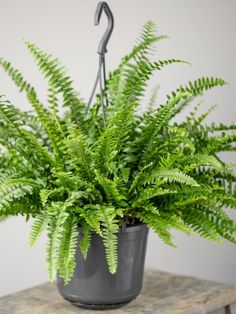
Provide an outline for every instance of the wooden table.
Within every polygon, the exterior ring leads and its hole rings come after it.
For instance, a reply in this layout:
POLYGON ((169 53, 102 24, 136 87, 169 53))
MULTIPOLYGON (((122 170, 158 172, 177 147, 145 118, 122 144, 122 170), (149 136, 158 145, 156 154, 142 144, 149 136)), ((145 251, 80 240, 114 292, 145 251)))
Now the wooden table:
POLYGON ((86 310, 78 308, 65 301, 58 293, 55 285, 48 283, 1 298, 0 299, 0 314, 92 314, 119 314, 124 313, 167 314, 206 314, 204 313, 219 314, 228 313, 236 314, 236 286, 219 283, 157 271, 147 270, 145 274, 143 290, 140 296, 135 300, 126 306, 117 310, 97 311, 86 310))

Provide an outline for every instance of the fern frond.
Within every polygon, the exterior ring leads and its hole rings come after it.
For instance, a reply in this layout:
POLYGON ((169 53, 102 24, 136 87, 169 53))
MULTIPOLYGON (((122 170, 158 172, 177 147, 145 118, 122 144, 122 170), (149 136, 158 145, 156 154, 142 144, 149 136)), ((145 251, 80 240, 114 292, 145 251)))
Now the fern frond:
POLYGON ((83 217, 86 223, 90 228, 91 230, 96 232, 97 234, 102 235, 98 212, 101 207, 101 206, 97 204, 98 205, 87 204, 89 205, 85 205, 84 208, 77 208, 81 216, 82 217, 83 217))
POLYGON ((2 58, 0 58, 0 66, 2 66, 2 67, 11 78, 16 85, 19 89, 20 91, 24 91, 27 93, 35 93, 35 91, 34 87, 25 80, 23 76, 19 70, 14 68, 9 61, 5 60, 2 58))
POLYGON ((58 164, 60 164, 63 168, 63 153, 64 155, 63 146, 64 134, 60 126, 60 123, 55 116, 54 114, 54 116, 38 101, 34 94, 35 93, 28 93, 28 98, 30 102, 35 110, 40 121, 46 133, 47 134, 52 145, 56 160, 57 160, 58 164))
POLYGON ((85 260, 87 257, 87 256, 91 241, 91 233, 88 227, 88 226, 85 225, 82 229, 82 239, 80 240, 79 245, 81 252, 85 260))
POLYGON ((11 126, 14 128, 12 129, 18 128, 23 125, 22 118, 20 114, 20 110, 10 104, 10 102, 4 99, 2 95, 0 95, 0 114, 1 118, 11 126))
POLYGON ((180 100, 190 96, 189 92, 178 92, 173 98, 169 99, 167 103, 159 108, 148 124, 143 128, 142 133, 139 139, 138 138, 138 143, 137 145, 143 146, 144 154, 143 152, 144 157, 142 158, 147 159, 147 155, 153 155, 149 153, 153 151, 156 147, 158 145, 157 140, 157 135, 163 127, 165 127, 170 119, 171 119, 173 115, 173 111, 175 107, 179 102, 180 100))
POLYGON ((203 92, 215 87, 225 85, 226 83, 223 79, 215 77, 202 77, 193 81, 189 81, 185 86, 180 86, 176 91, 171 93, 171 95, 168 95, 167 98, 170 99, 174 97, 175 97, 178 92, 183 92, 181 93, 187 92, 194 96, 198 96, 202 94, 203 92))
MULTIPOLYGON (((22 122, 23 117, 19 109, 11 105, 9 101, 5 101, 1 96, 0 98, 0 118, 2 118, 9 127, 6 134, 5 131, 2 135, 2 138, 7 135, 7 138, 3 145, 9 144, 9 138, 12 137, 19 142, 19 137, 21 141, 23 141, 26 147, 21 146, 23 145, 18 145, 17 147, 22 155, 25 155, 27 151, 26 148, 27 147, 29 151, 31 148, 34 153, 34 157, 38 157, 41 161, 46 162, 50 164, 54 163, 53 159, 49 152, 38 140, 37 135, 23 128, 23 120, 22 122)), ((16 148, 16 144, 7 146, 12 148, 16 148)), ((32 161, 32 159, 28 158, 28 161, 32 161)))
POLYGON ((72 216, 71 216, 69 217, 68 217, 63 225, 63 230, 61 234, 61 237, 58 255, 58 268, 60 276, 62 277, 66 285, 71 279, 76 265, 75 257, 78 238, 78 225, 77 218, 72 216))
POLYGON ((194 207, 188 206, 188 210, 184 213, 183 218, 186 223, 190 226, 192 230, 200 235, 200 236, 215 242, 219 242, 220 240, 219 234, 217 230, 217 227, 213 221, 212 222, 213 215, 208 213, 205 209, 204 206, 194 207))
POLYGON ((143 181, 144 184, 156 183, 157 185, 162 184, 166 182, 175 182, 195 187, 198 187, 199 185, 193 178, 187 175, 180 170, 178 169, 157 169, 147 174, 145 179, 143 181))
POLYGON ((214 109, 219 105, 214 105, 212 106, 204 113, 198 117, 194 119, 194 124, 197 125, 201 125, 204 120, 208 117, 210 113, 214 111, 214 109))
POLYGON ((135 206, 139 207, 142 203, 147 201, 155 197, 172 194, 176 193, 178 191, 173 190, 160 188, 147 187, 142 189, 141 190, 136 200, 134 200, 133 204, 134 208, 135 206))
POLYGON ((127 64, 128 69, 124 70, 124 82, 122 83, 123 87, 119 93, 114 105, 113 113, 112 117, 108 121, 108 126, 100 140, 100 149, 99 154, 103 157, 103 161, 98 162, 105 165, 108 163, 108 169, 109 167, 109 162, 106 161, 105 158, 109 159, 113 159, 116 152, 122 150, 123 146, 126 144, 128 136, 133 129, 133 120, 134 111, 137 106, 139 100, 146 86, 146 82, 154 70, 159 70, 166 65, 174 63, 179 62, 185 63, 185 61, 173 59, 168 60, 161 60, 157 62, 151 63, 147 61, 139 61, 137 65, 127 64), (109 145, 109 150, 108 154, 101 154, 101 150, 105 146, 109 145))
POLYGON ((74 121, 81 127, 83 127, 83 123, 84 117, 83 115, 85 107, 83 101, 79 97, 77 91, 76 93, 72 86, 72 81, 70 77, 66 75, 66 70, 64 66, 62 66, 59 60, 41 50, 34 44, 29 42, 25 42, 26 45, 31 54, 33 55, 40 69, 44 75, 49 80, 49 84, 58 92, 56 93, 62 93, 64 101, 63 105, 70 108, 72 112, 74 121))
POLYGON ((57 90, 53 87, 49 87, 48 90, 48 102, 50 105, 50 107, 51 111, 57 114, 58 114, 59 106, 58 102, 59 103, 57 90))
POLYGON ((100 184, 106 195, 108 203, 110 202, 114 202, 118 204, 120 206, 125 206, 128 204, 123 200, 125 200, 125 196, 121 194, 117 187, 117 186, 116 182, 112 181, 109 179, 105 177, 97 171, 95 171, 97 181, 100 184))
POLYGON ((51 282, 55 279, 56 273, 58 267, 58 263, 60 255, 60 250, 59 250, 61 243, 62 238, 63 240, 63 229, 64 231, 63 225, 68 216, 67 212, 61 211, 57 217, 55 218, 51 218, 48 225, 48 240, 46 248, 46 257, 48 272, 49 278, 51 282))
POLYGON ((223 151, 232 151, 236 150, 236 147, 230 144, 235 144, 236 142, 236 132, 234 133, 228 134, 222 133, 222 135, 218 137, 209 137, 208 142, 206 147, 203 147, 204 151, 205 150, 207 149, 210 153, 215 153, 223 151))
POLYGON ((55 166, 55 160, 51 153, 38 141, 36 135, 31 132, 24 129, 21 129, 20 132, 21 135, 24 140, 29 148, 31 149, 31 151, 37 152, 37 156, 39 160, 41 160, 46 164, 53 166, 55 166))
POLYGON ((41 213, 37 215, 34 220, 29 237, 29 247, 33 247, 35 243, 36 243, 40 236, 46 228, 48 221, 47 217, 43 214, 41 213))
POLYGON ((103 227, 102 233, 103 241, 105 248, 106 257, 109 269, 112 274, 115 274, 117 270, 118 257, 117 254, 117 244, 118 246, 117 239, 117 233, 119 229, 117 222, 115 209, 112 207, 102 207, 99 211, 99 216, 101 223, 103 227))
POLYGON ((217 123, 213 122, 209 125, 211 126, 208 126, 208 130, 213 133, 213 132, 224 131, 232 131, 236 130, 236 126, 235 124, 231 124, 227 125, 223 123, 215 124, 217 123))
POLYGON ((117 169, 114 160, 117 153, 122 153, 126 147, 126 143, 133 128, 133 116, 135 109, 135 105, 130 105, 129 107, 125 106, 118 111, 113 113, 112 118, 108 122, 107 128, 104 131, 100 137, 98 144, 94 153, 95 162, 99 170, 106 173, 107 171, 112 173, 116 173, 117 169))
POLYGON ((134 47, 130 54, 126 56, 122 59, 123 63, 126 62, 126 63, 132 59, 134 59, 138 57, 142 58, 146 58, 150 53, 153 49, 153 44, 162 39, 166 38, 168 37, 164 35, 162 36, 157 36, 157 32, 156 25, 152 22, 154 21, 148 21, 143 27, 138 39, 137 38, 137 43, 134 47))
POLYGON ((30 195, 33 193, 36 183, 35 181, 29 179, 15 178, 9 178, 11 179, 7 179, 0 184, 0 211, 4 212, 5 208, 10 205, 10 203, 25 196, 26 194, 30 195))
POLYGON ((47 203, 48 199, 50 196, 54 196, 63 193, 65 189, 62 187, 58 188, 52 189, 51 190, 47 189, 44 189, 40 190, 40 198, 42 206, 45 207, 46 203, 47 203))
POLYGON ((153 166, 153 162, 149 162, 151 163, 147 164, 141 168, 138 172, 136 176, 134 176, 133 181, 130 187, 129 192, 129 193, 133 191, 136 186, 140 183, 142 183, 145 176, 145 170, 148 169, 148 168, 153 166))
POLYGON ((113 160, 115 156, 116 152, 116 146, 117 142, 116 138, 117 130, 116 126, 114 126, 106 129, 102 136, 99 138, 99 142, 95 152, 94 151, 94 156, 96 167, 101 171, 106 173, 108 168, 109 172, 113 172, 115 168, 115 166, 113 160))
POLYGON ((10 205, 6 207, 5 206, 4 211, 0 212, 0 217, 7 217, 12 216, 25 215, 26 217, 26 221, 28 221, 32 216, 32 218, 39 214, 41 208, 30 200, 22 199, 16 199, 15 201, 9 204, 10 205))
POLYGON ((183 60, 173 59, 168 59, 166 60, 159 60, 155 62, 151 62, 146 60, 138 60, 137 64, 127 64, 125 68, 122 71, 120 80, 121 80, 119 87, 119 92, 117 95, 114 106, 115 110, 121 106, 125 104, 134 103, 139 103, 141 99, 144 95, 144 92, 146 88, 147 82, 151 76, 156 70, 160 71, 164 67, 171 64, 176 63, 184 63, 188 64, 189 63, 183 60))
POLYGON ((68 161, 67 161, 70 167, 75 167, 84 178, 87 179, 91 180, 94 176, 91 170, 91 166, 92 162, 90 154, 91 146, 91 140, 77 129, 76 130, 74 126, 69 129, 69 134, 67 137, 64 142, 67 149, 67 157, 68 161))
MULTIPOLYGON (((187 85, 183 86, 181 86, 171 93, 171 95, 167 95, 167 104, 163 106, 158 110, 156 115, 160 117, 159 121, 161 121, 161 117, 163 114, 164 121, 165 122, 160 125, 162 126, 168 123, 168 121, 176 115, 180 110, 177 106, 181 99, 183 99, 187 100, 200 95, 205 91, 218 86, 222 86, 226 84, 227 83, 223 80, 224 79, 211 77, 212 78, 206 77, 202 77, 192 82, 190 80, 187 85), (175 99, 177 100, 179 101, 175 101, 175 99), (182 98, 181 96, 182 93, 182 98)), ((178 105, 182 108, 182 104, 178 105)), ((151 126, 153 124, 152 120, 151 126)), ((153 119, 155 122, 155 118, 153 119)))
POLYGON ((170 246, 175 247, 175 245, 173 242, 172 236, 170 232, 169 231, 170 225, 169 227, 169 222, 163 219, 162 218, 159 214, 156 214, 152 212, 146 212, 138 214, 138 218, 143 222, 153 229, 153 230, 159 237, 164 243, 170 246))
MULTIPOLYGON (((16 69, 11 66, 10 62, 6 61, 7 60, 0 59, 0 64, 6 71, 11 77, 15 83, 20 89, 20 91, 25 91, 27 95, 28 99, 31 103, 36 111, 40 120, 51 140, 55 150, 56 154, 58 153, 58 148, 55 144, 55 138, 51 135, 53 135, 52 132, 53 128, 49 126, 50 119, 48 117, 48 113, 46 113, 46 109, 42 106, 37 98, 35 90, 23 77, 19 70, 16 69)), ((14 123, 20 122, 19 118, 18 120, 14 119, 14 123)), ((12 122, 14 117, 15 119, 15 116, 10 116, 12 122)), ((60 133, 57 133, 56 137, 58 137, 60 133)), ((10 105, 11 104, 8 104, 8 109, 10 105)), ((5 107, 5 111, 6 113, 6 109, 5 107)), ((22 121, 21 124, 22 126, 22 121)))
POLYGON ((194 233, 188 225, 184 222, 182 218, 174 214, 171 214, 167 212, 168 213, 162 213, 162 217, 167 220, 171 228, 177 230, 181 231, 189 235, 194 235, 194 233))
POLYGON ((184 167, 184 172, 187 173, 199 167, 204 166, 209 166, 214 167, 220 169, 222 169, 222 165, 217 159, 217 158, 212 155, 202 154, 195 154, 190 160, 188 156, 188 162, 191 164, 184 167))
POLYGON ((115 102, 120 89, 122 78, 122 71, 126 64, 128 64, 132 59, 136 60, 140 60, 147 59, 148 55, 149 55, 153 48, 153 44, 158 41, 162 39, 167 38, 167 36, 156 36, 156 26, 152 21, 148 21, 144 26, 138 39, 138 42, 129 54, 123 57, 120 64, 117 69, 111 75, 107 83, 107 92, 108 96, 112 103, 115 102))
POLYGON ((154 109, 157 103, 157 96, 159 88, 159 86, 156 86, 153 90, 148 103, 146 112, 145 114, 147 115, 152 113, 155 109, 154 109))

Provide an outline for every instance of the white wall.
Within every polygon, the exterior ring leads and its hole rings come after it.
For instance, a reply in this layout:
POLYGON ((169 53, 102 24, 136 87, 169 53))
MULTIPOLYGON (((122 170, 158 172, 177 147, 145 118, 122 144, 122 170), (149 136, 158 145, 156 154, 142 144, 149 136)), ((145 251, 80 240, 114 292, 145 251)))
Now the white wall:
MULTIPOLYGON (((115 29, 109 44, 107 64, 110 69, 114 68, 123 54, 129 52, 141 27, 149 18, 156 22, 161 33, 170 35, 171 39, 160 43, 157 52, 157 58, 166 58, 173 57, 186 59, 192 62, 193 68, 182 65, 176 65, 166 69, 152 81, 153 85, 160 84, 160 102, 165 94, 187 80, 204 75, 217 75, 226 79, 231 85, 208 92, 206 96, 206 105, 217 103, 221 105, 211 117, 213 121, 235 122, 236 110, 235 102, 236 96, 236 37, 235 0, 150 0, 144 1, 118 0, 108 1, 115 17, 115 29)), ((0 55, 11 60, 13 64, 22 69, 28 79, 38 87, 39 92, 44 94, 45 84, 38 73, 21 40, 23 38, 36 42, 42 48, 57 55, 68 67, 77 87, 85 98, 89 96, 97 67, 97 47, 106 25, 106 20, 103 15, 101 25, 96 27, 92 24, 97 1, 91 0, 23 0, 19 1, 9 0, 0 0, 0 55)), ((192 275, 215 280, 236 283, 236 246, 226 243, 220 247, 197 238, 190 238, 184 235, 176 233, 178 248, 174 249, 167 248, 151 232, 147 256, 147 266, 169 271, 192 275)), ((34 250, 30 250, 26 247, 29 224, 25 225, 24 219, 19 217, 10 219, 0 224, 0 296, 43 282, 47 280, 43 257, 43 239, 34 250)), ((22 95, 19 96, 11 81, 0 70, 0 93, 8 94, 10 99, 23 108, 27 107, 25 99, 22 95)), ((226 158, 235 161, 235 154, 226 158)))

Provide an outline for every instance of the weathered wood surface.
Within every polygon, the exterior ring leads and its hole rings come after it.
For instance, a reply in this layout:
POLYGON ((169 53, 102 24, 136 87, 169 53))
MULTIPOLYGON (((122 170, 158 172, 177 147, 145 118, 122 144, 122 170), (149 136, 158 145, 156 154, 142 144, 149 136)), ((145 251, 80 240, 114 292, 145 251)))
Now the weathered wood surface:
MULTIPOLYGON (((83 310, 72 305, 62 299, 54 285, 48 283, 4 297, 0 299, 0 314, 92 314, 123 314, 127 313, 164 314, 194 314, 217 313, 228 313, 222 310, 228 305, 236 302, 236 287, 230 285, 208 281, 156 271, 148 270, 145 274, 143 290, 140 296, 134 301, 122 308, 116 310, 98 311, 83 310)), ((236 313, 232 306, 232 314, 236 313)))

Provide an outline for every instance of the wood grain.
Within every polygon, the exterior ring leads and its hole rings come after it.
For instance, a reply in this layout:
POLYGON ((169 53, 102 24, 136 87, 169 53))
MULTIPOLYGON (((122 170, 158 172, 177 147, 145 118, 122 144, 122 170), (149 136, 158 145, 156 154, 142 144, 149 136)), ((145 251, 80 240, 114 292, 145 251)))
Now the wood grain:
MULTIPOLYGON (((105 314, 137 313, 154 314, 193 314, 218 313, 225 313, 224 307, 228 305, 236 302, 236 288, 235 286, 198 279, 194 278, 156 271, 148 270, 145 274, 143 290, 140 296, 135 300, 126 306, 117 310, 99 311, 84 310, 76 307, 65 301, 59 294, 54 284, 48 283, 4 297, 0 299, 0 314, 73 314, 77 313, 82 314, 105 314)), ((232 306, 232 314, 236 313, 232 306)))

